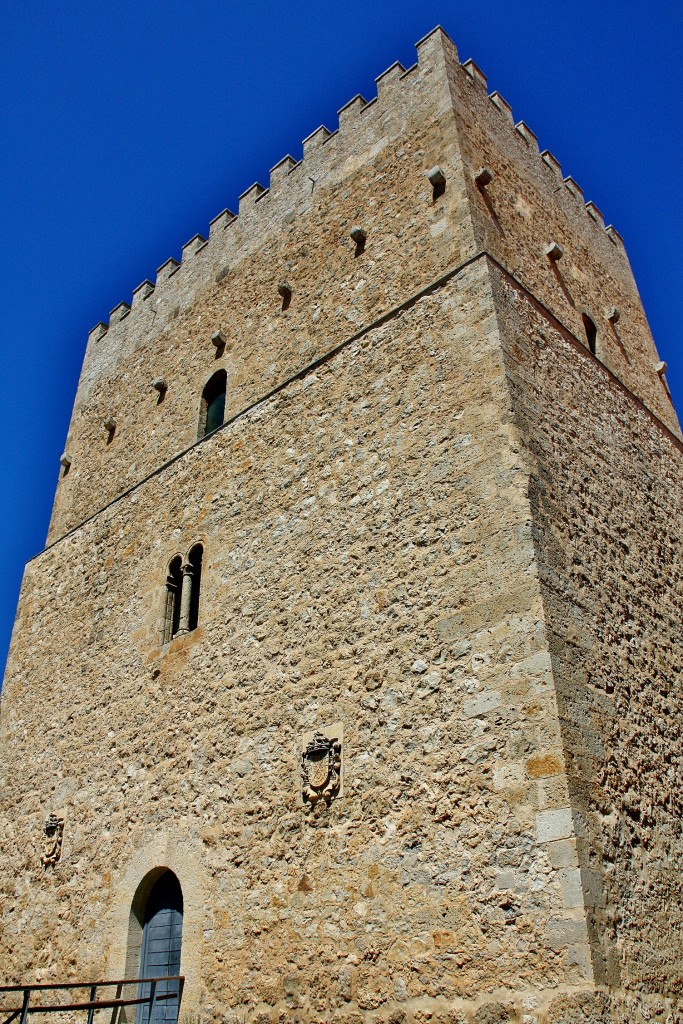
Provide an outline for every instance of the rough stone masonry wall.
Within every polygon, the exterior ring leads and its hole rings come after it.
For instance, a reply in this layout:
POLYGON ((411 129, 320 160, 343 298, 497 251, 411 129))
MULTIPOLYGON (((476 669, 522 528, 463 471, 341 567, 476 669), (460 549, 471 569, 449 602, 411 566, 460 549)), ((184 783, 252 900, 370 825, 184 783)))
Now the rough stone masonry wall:
POLYGON ((591 985, 592 971, 527 499, 527 475, 511 416, 486 263, 482 260, 197 447, 38 556, 27 568, 9 665, 1 729, 0 913, 4 977, 15 980, 119 975, 124 971, 130 900, 146 872, 162 863, 177 871, 186 898, 182 968, 188 977, 184 1012, 210 1020, 359 1023, 539 1020, 553 996, 591 985), (300 803, 299 761, 305 732, 338 722, 343 725, 344 791, 326 814, 310 824, 300 803), (159 645, 166 564, 198 538, 206 544, 199 628, 162 649, 159 645), (64 856, 53 870, 38 864, 41 824, 52 809, 65 817, 64 856))
MULTIPOLYGON (((602 214, 593 203, 584 204, 582 189, 570 177, 564 178, 558 161, 547 150, 541 155, 535 135, 522 121, 515 128, 510 108, 498 94, 487 95, 485 78, 476 66, 450 61, 448 71, 467 191, 474 222, 475 246, 490 253, 562 322, 578 338, 587 344, 581 313, 587 313, 597 326, 597 355, 667 426, 681 433, 668 391, 657 371, 659 360, 622 240, 612 229, 605 230, 602 214), (484 165, 493 173, 491 183, 478 189, 474 175, 484 165), (544 251, 550 242, 560 243, 565 254, 554 264, 544 251), (619 321, 613 324, 607 317, 613 306, 620 309, 619 321)), ((617 173, 617 167, 605 168, 605 175, 617 173)))
POLYGON ((642 1018, 632 1007, 630 1020, 667 1015, 663 997, 680 998, 683 991, 683 844, 681 833, 683 762, 681 673, 683 668, 683 575, 681 531, 683 520, 683 455, 681 442, 662 427, 579 345, 508 279, 500 276, 497 299, 503 318, 507 369, 512 383, 516 416, 532 460, 531 501, 571 797, 579 832, 583 885, 589 915, 596 979, 643 999, 642 1018))
POLYGON ((436 32, 418 46, 419 63, 406 73, 398 64, 378 80, 378 98, 365 106, 359 97, 340 111, 340 128, 333 136, 322 129, 304 143, 304 160, 292 167, 288 162, 272 170, 270 190, 260 195, 253 189, 241 199, 238 218, 216 220, 206 245, 195 241, 184 248, 181 266, 164 265, 155 286, 137 290, 131 311, 121 319, 128 307, 114 311, 106 334, 94 330, 89 341, 66 447, 72 466, 59 482, 48 540, 52 541, 197 440, 200 395, 213 371, 225 367, 228 377, 227 416, 240 411, 321 355, 408 298, 474 253, 469 205, 459 169, 460 156, 447 77, 442 33, 436 32), (450 180, 446 194, 434 202, 426 173, 435 163, 443 166, 450 180), (356 258, 350 231, 359 224, 368 234, 364 253, 356 258), (292 289, 290 308, 283 310, 277 284, 284 279, 292 289), (218 360, 210 337, 220 329, 227 343, 224 355, 218 360), (169 388, 162 403, 150 383, 161 376, 169 388), (104 423, 112 415, 117 428, 110 444, 104 423))

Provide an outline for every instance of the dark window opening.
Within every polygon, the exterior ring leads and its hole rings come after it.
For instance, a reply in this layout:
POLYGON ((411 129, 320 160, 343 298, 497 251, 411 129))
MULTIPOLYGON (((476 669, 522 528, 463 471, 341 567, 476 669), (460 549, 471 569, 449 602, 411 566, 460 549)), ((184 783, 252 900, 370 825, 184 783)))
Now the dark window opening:
POLYGON ((185 560, 179 555, 175 556, 169 564, 167 572, 164 617, 162 632, 162 644, 168 643, 176 637, 192 632, 198 624, 203 554, 202 544, 194 544, 185 560))
POLYGON ((200 410, 200 419, 198 437, 202 438, 223 424, 225 417, 227 374, 225 370, 219 370, 210 378, 203 391, 200 410))
POLYGON ((192 569, 192 581, 190 598, 189 619, 188 629, 193 630, 197 627, 199 614, 199 606, 203 552, 202 544, 197 544, 191 550, 189 554, 188 561, 192 569))
POLYGON ((595 324, 589 316, 585 312, 582 316, 583 324, 587 339, 589 348, 592 354, 596 355, 596 349, 597 329, 595 324))
POLYGON ((166 601, 162 642, 167 644, 177 633, 179 628, 182 585, 182 558, 178 555, 169 564, 166 583, 166 601))

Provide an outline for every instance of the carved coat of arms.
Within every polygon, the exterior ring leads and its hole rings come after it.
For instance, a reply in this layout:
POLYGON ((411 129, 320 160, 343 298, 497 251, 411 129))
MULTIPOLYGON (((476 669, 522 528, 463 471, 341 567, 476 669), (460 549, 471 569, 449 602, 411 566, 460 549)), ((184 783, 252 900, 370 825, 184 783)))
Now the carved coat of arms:
POLYGON ((317 730, 304 750, 302 756, 301 768, 303 788, 302 793, 305 808, 310 812, 322 800, 327 807, 339 792, 341 783, 341 742, 337 739, 328 737, 317 730))
POLYGON ((40 858, 41 863, 45 866, 56 864, 59 860, 61 855, 64 824, 64 818, 58 818, 54 813, 51 813, 44 824, 43 852, 40 858))

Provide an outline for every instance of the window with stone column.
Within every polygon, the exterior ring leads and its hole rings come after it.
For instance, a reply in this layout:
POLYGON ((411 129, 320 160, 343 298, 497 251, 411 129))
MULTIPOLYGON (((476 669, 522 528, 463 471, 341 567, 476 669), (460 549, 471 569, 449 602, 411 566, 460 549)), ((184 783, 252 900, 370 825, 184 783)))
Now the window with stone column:
POLYGON ((166 644, 176 637, 189 633, 197 627, 199 617, 200 595, 203 554, 203 545, 198 543, 191 548, 186 556, 177 555, 170 561, 167 572, 163 627, 162 632, 162 644, 166 644))

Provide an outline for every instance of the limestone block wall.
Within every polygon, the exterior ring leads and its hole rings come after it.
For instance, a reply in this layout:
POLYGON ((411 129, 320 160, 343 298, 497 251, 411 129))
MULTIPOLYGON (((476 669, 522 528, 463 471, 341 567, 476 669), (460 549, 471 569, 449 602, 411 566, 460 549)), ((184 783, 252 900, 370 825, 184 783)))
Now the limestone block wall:
POLYGON ((580 835, 581 867, 597 981, 652 996, 680 996, 683 980, 683 841, 681 837, 682 703, 681 695, 683 598, 681 527, 683 520, 683 444, 657 421, 590 355, 505 277, 496 274, 506 357, 516 414, 531 461, 530 494, 571 797, 580 835))
POLYGON ((384 1022, 388 1021, 541 1019, 555 996, 592 988, 593 971, 527 491, 527 466, 512 415, 486 261, 481 259, 187 453, 38 556, 27 568, 4 694, 0 741, 0 920, 5 977, 18 980, 120 975, 126 968, 131 899, 142 877, 160 863, 176 870, 185 894, 185 1012, 213 1020, 384 1022), (343 795, 311 822, 300 804, 301 739, 311 728, 343 726, 343 795), (206 547, 198 629, 160 647, 165 572, 169 556, 199 539, 206 547), (41 824, 51 809, 65 817, 63 859, 49 871, 38 863, 41 824))
POLYGON ((183 959, 186 1018, 256 1024, 547 1024, 681 1020, 680 766, 681 468, 679 430, 621 241, 560 171, 471 63, 460 65, 453 44, 437 29, 418 45, 418 64, 380 75, 376 100, 356 98, 340 110, 338 132, 321 128, 304 141, 304 161, 285 159, 240 198, 238 218, 226 211, 212 222, 208 242, 197 236, 90 335, 67 444, 71 466, 58 485, 48 547, 27 566, 5 683, 0 736, 0 946, 6 980, 27 981, 135 974, 139 941, 130 912, 142 879, 164 865, 178 874, 185 898, 183 959), (301 804, 300 758, 310 730, 335 727, 343 738, 343 790, 328 812, 309 818, 301 804), (162 645, 166 566, 198 541, 205 547, 198 629, 162 645), (228 373, 227 423, 196 445, 200 394, 219 367, 228 373), (42 825, 51 811, 65 818, 64 848, 56 867, 39 864, 42 825), (437 163, 446 175, 446 192, 436 199, 425 173, 437 163), (598 326, 597 359, 586 349, 582 312, 598 326), (349 231, 356 224, 366 231, 366 249, 357 255, 349 231), (551 240, 565 248, 555 269, 543 250, 551 240), (481 165, 493 172, 489 185, 473 181, 481 165), (283 279, 293 292, 286 309, 277 289, 283 279), (168 386, 162 402, 150 385, 159 376, 168 386), (226 343, 218 353, 210 341, 218 329, 226 343), (117 420, 110 443, 103 423, 117 420))

